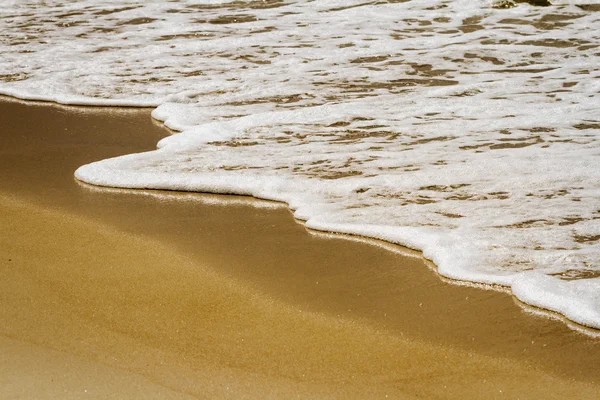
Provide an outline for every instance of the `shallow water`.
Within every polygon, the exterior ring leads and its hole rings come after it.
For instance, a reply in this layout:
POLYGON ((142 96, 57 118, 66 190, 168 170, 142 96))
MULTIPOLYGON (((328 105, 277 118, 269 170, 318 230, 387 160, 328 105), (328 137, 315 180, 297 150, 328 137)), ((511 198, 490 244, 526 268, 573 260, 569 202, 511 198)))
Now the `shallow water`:
POLYGON ((493 1, 328 1, 174 2, 154 4, 89 0, 75 3, 51 2, 28 6, 14 1, 2 10, 0 92, 19 97, 77 104, 156 105, 153 116, 181 133, 159 142, 159 151, 109 160, 79 168, 77 178, 98 185, 239 193, 287 202, 311 228, 377 237, 421 250, 438 265, 440 273, 451 278, 510 286, 519 300, 557 311, 580 323, 600 329, 600 171, 598 167, 600 120, 598 116, 600 9, 593 1, 554 1, 550 8, 521 4, 506 9, 493 1))

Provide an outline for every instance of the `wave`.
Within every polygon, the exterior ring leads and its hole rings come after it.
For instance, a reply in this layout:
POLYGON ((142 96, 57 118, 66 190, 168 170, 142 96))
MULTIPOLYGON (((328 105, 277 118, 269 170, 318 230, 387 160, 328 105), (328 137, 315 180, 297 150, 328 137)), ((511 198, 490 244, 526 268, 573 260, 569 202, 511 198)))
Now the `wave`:
POLYGON ((600 329, 600 183, 597 97, 600 89, 598 49, 600 10, 593 2, 553 1, 549 8, 520 4, 507 8, 495 1, 249 1, 180 1, 161 4, 89 0, 66 5, 60 2, 26 6, 10 2, 4 14, 0 92, 21 98, 91 105, 157 106, 152 116, 180 133, 162 140, 156 151, 106 160, 78 168, 76 178, 95 185, 243 194, 285 202, 309 228, 367 236, 418 249, 438 266, 441 275, 454 279, 508 286, 522 302, 558 312, 581 324, 600 329))

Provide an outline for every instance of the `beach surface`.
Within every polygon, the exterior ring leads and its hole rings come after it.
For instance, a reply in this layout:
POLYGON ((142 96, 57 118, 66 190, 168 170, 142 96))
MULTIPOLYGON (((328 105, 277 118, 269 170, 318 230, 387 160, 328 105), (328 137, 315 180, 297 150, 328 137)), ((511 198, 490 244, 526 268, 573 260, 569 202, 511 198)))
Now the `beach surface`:
POLYGON ((154 149, 157 141, 170 133, 150 118, 150 109, 71 107, 4 99, 0 103, 3 145, 0 152, 0 392, 10 398, 104 398, 110 396, 132 398, 412 398, 596 398, 600 392, 600 343, 592 330, 577 329, 516 303, 507 293, 444 282, 418 254, 376 241, 310 232, 283 205, 241 197, 168 192, 101 189, 77 182, 72 172, 83 164, 117 155, 154 149))

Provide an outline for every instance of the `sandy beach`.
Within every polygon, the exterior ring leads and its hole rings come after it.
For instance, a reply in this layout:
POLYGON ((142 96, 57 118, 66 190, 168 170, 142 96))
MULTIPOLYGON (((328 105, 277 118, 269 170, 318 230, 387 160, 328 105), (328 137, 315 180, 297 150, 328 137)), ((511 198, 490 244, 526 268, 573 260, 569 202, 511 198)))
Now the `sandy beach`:
POLYGON ((156 142, 170 132, 150 118, 150 109, 72 107, 1 99, 2 143, 0 150, 0 372, 0 393, 7 398, 288 398, 448 398, 593 399, 600 395, 600 339, 572 328, 563 321, 535 314, 504 292, 452 284, 441 279, 417 253, 374 241, 308 232, 284 205, 242 197, 95 188, 76 181, 72 171, 86 163, 112 156, 155 149, 156 142))

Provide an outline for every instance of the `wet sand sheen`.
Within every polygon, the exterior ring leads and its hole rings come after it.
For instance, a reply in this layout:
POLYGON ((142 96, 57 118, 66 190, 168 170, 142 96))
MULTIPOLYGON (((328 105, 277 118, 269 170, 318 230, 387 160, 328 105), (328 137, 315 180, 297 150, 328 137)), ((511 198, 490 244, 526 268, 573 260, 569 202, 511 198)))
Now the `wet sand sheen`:
MULTIPOLYGON (((101 393, 164 390, 164 396, 186 393, 200 397, 283 397, 292 392, 307 396, 358 397, 468 397, 495 396, 563 398, 573 393, 590 399, 597 391, 598 341, 574 332, 558 322, 530 316, 520 310, 506 294, 444 284, 416 258, 406 258, 378 247, 337 238, 310 236, 291 216, 285 207, 266 207, 263 202, 220 196, 174 194, 157 198, 124 191, 101 191, 75 183, 71 172, 83 162, 151 148, 165 131, 151 123, 147 110, 91 109, 11 102, 1 103, 5 145, 0 151, 2 201, 1 248, 6 249, 2 262, 2 352, 6 365, 19 358, 23 369, 3 368, 1 376, 31 377, 28 370, 49 352, 60 351, 68 365, 80 365, 90 380, 68 380, 60 376, 52 383, 37 379, 41 391, 67 389, 75 398, 86 381, 101 393), (123 382, 123 374, 135 374, 134 388, 123 382)), ((13 382, 12 391, 25 393, 13 382)))

